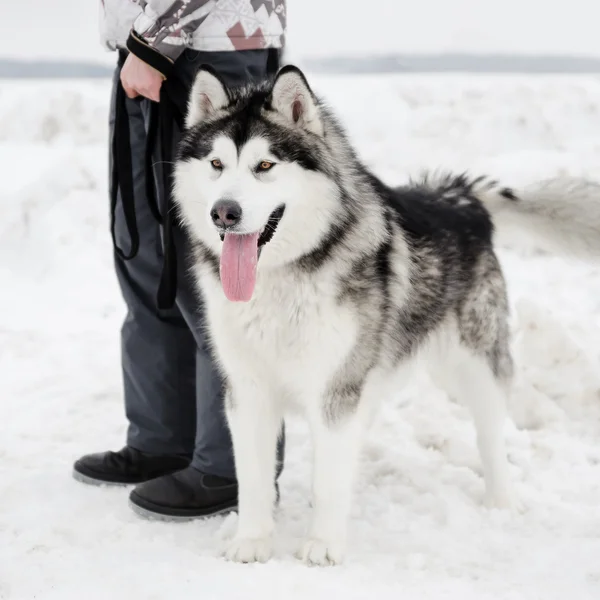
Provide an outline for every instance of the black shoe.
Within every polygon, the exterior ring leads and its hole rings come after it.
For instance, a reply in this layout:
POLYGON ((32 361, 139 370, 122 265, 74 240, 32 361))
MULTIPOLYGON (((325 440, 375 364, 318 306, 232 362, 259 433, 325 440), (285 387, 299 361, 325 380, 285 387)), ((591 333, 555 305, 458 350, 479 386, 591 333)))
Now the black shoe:
POLYGON ((105 484, 122 485, 142 483, 173 472, 183 469, 189 465, 192 457, 179 455, 156 455, 145 453, 127 446, 117 452, 109 452, 85 455, 74 463, 73 474, 74 478, 81 482, 96 485, 105 484))
POLYGON ((137 514, 144 517, 165 520, 183 520, 206 517, 224 513, 237 509, 238 493, 238 488, 236 480, 206 474, 190 466, 180 471, 163 476, 135 487, 130 494, 130 505, 137 514))

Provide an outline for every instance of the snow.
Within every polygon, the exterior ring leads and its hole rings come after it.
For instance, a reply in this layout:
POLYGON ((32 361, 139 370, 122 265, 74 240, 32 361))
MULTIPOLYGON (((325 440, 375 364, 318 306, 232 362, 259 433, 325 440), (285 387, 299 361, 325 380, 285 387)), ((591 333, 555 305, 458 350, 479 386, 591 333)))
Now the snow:
MULTIPOLYGON (((288 0, 288 39, 290 54, 297 58, 342 54, 359 55, 395 52, 435 53, 439 52, 555 54, 600 56, 600 38, 597 34, 597 23, 600 12, 596 0, 501 0, 421 0, 417 2, 382 0, 374 2, 339 0, 288 0)), ((14 3, 7 0, 3 3, 0 24, 0 57, 43 59, 49 58, 87 60, 109 64, 114 63, 114 54, 105 52, 99 42, 98 23, 100 0, 20 0, 14 3)))
MULTIPOLYGON (((485 510, 481 504, 483 485, 471 420, 465 408, 452 403, 422 375, 384 404, 364 450, 351 525, 351 544, 346 565, 332 569, 309 569, 292 558, 309 520, 310 450, 306 426, 299 418, 289 420, 286 468, 281 480, 282 503, 277 515, 277 547, 274 559, 266 565, 244 566, 223 562, 218 551, 234 529, 235 515, 182 524, 143 521, 127 506, 127 490, 88 487, 71 480, 71 462, 84 453, 122 446, 125 431, 120 382, 118 331, 124 310, 112 270, 106 181, 108 82, 4 82, 0 90, 0 281, 0 596, 1 600, 157 599, 305 598, 463 600, 597 599, 600 595, 600 267, 544 254, 517 238, 501 251, 512 302, 517 380, 511 406, 508 442, 512 474, 527 511, 518 515, 485 510)), ((365 160, 390 182, 401 182, 422 168, 450 167, 501 176, 507 184, 518 184, 561 172, 600 179, 600 80, 593 77, 370 76, 314 78, 314 85, 338 110, 365 160)))

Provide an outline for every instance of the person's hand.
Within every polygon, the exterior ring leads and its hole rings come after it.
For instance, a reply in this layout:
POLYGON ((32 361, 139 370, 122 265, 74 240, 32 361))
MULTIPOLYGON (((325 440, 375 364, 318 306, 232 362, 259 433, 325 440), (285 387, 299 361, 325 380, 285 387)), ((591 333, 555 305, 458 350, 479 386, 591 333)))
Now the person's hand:
POLYGON ((160 88, 163 81, 163 77, 160 72, 150 66, 133 54, 129 54, 125 61, 120 74, 120 79, 127 96, 130 98, 134 98, 140 95, 151 100, 158 102, 160 97, 160 88))

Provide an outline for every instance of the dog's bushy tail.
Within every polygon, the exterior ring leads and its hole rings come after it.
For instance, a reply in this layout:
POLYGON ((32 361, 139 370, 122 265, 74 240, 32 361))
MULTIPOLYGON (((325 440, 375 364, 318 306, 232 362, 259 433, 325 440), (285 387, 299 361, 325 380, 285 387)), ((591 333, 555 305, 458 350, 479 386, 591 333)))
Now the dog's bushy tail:
POLYGON ((538 182, 520 189, 505 188, 492 181, 481 178, 473 181, 473 192, 484 204, 491 214, 500 243, 518 241, 516 236, 526 236, 525 240, 533 242, 548 251, 564 253, 585 260, 600 259, 600 184, 583 178, 559 177, 538 182))

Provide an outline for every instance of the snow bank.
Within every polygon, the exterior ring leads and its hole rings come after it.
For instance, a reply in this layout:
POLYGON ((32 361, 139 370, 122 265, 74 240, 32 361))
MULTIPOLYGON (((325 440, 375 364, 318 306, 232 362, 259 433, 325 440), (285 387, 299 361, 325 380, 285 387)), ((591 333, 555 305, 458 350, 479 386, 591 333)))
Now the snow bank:
MULTIPOLYGON (((123 308, 111 268, 106 177, 106 129, 109 83, 40 83, 3 85, 0 91, 0 277, 0 589, 1 599, 142 598, 332 598, 511 600, 597 599, 600 593, 600 335, 600 268, 520 248, 500 251, 510 285, 517 375, 508 434, 511 469, 527 511, 517 517, 481 508, 483 485, 470 417, 464 408, 451 402, 421 375, 386 403, 365 448, 351 526, 351 548, 346 566, 329 570, 306 569, 291 557, 309 521, 310 449, 305 423, 291 418, 274 561, 266 565, 240 566, 221 561, 218 547, 234 531, 235 515, 182 525, 140 521, 127 507, 125 489, 90 489, 70 480, 71 462, 83 452, 121 447, 125 428, 121 401, 118 334, 123 308)), ((467 168, 503 176, 508 184, 564 172, 600 178, 600 83, 594 78, 441 77, 321 78, 315 85, 339 111, 366 161, 387 179, 398 182, 424 167, 467 168)))
POLYGON ((62 141, 68 141, 75 144, 104 143, 107 135, 109 95, 106 80, 88 82, 63 80, 55 81, 35 81, 13 82, 4 80, 0 88, 0 142, 27 142, 58 143, 62 141))

